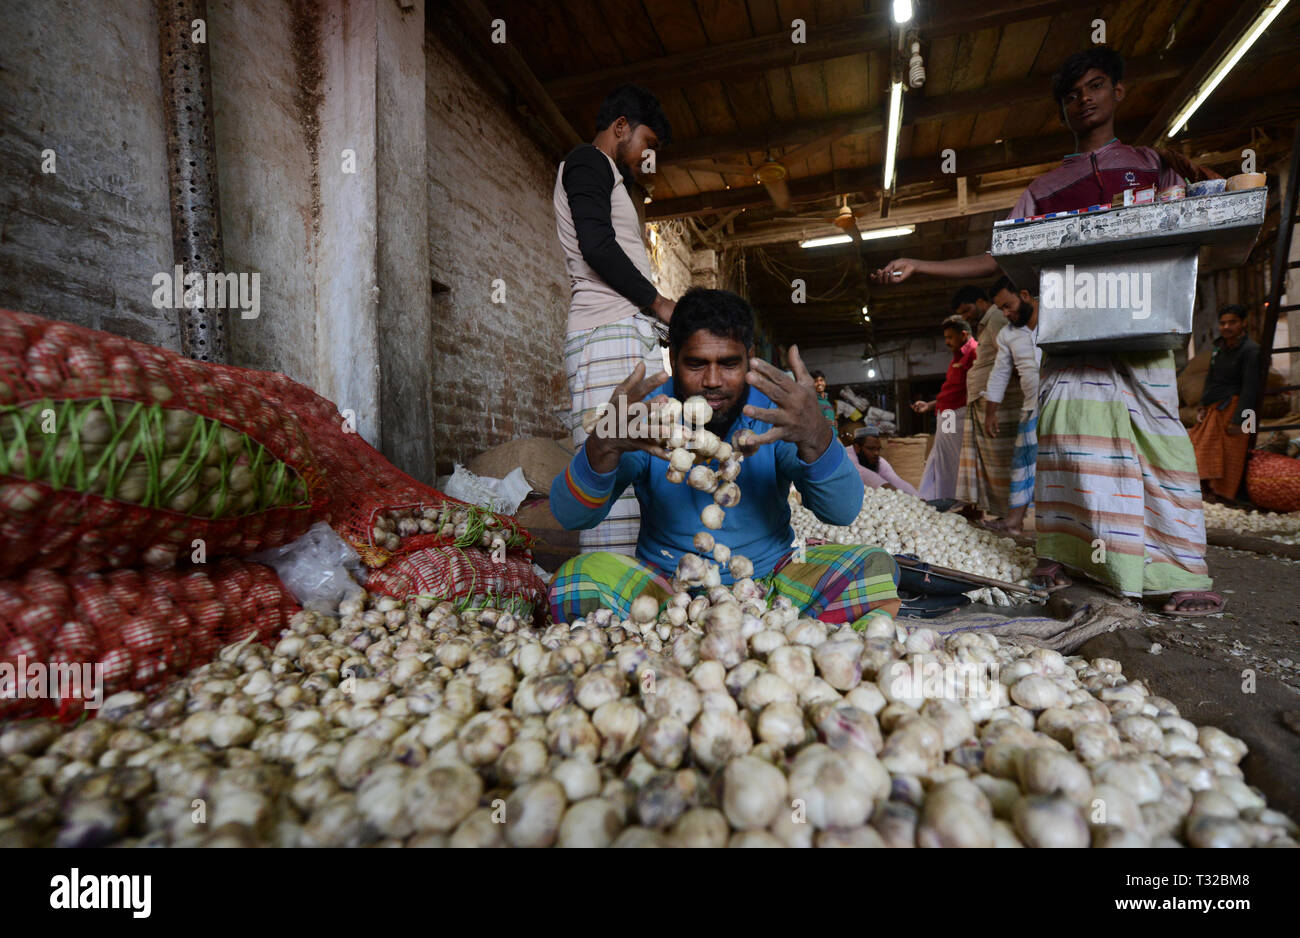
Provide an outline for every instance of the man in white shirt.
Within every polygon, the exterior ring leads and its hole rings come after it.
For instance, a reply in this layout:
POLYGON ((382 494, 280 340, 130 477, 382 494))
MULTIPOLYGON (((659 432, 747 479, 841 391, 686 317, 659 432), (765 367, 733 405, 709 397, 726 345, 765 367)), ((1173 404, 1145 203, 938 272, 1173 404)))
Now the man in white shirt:
MULTIPOLYGON (((575 448, 583 444, 588 434, 584 425, 639 362, 646 364, 646 375, 664 370, 659 333, 665 334, 675 303, 659 294, 650 280, 651 270, 637 208, 624 182, 637 176, 646 154, 667 143, 672 131, 654 95, 642 88, 626 84, 607 96, 597 116, 598 131, 592 143, 580 145, 568 154, 558 170, 553 199, 557 232, 564 254, 571 290, 565 352, 566 373, 572 398, 570 427, 575 448)), ((639 531, 639 505, 630 487, 598 526, 580 533, 581 549, 634 554, 639 531)))
POLYGON ((1038 300, 1026 290, 1018 290, 1005 275, 995 285, 992 291, 993 300, 1009 322, 996 336, 997 356, 986 387, 984 420, 986 431, 992 438, 999 434, 997 412, 1008 388, 1013 367, 1018 375, 1024 403, 1020 416, 1012 462, 1010 486, 1010 510, 1005 520, 990 522, 985 526, 1012 535, 1020 535, 1026 510, 1033 501, 1037 455, 1038 386, 1041 352, 1037 345, 1038 300))

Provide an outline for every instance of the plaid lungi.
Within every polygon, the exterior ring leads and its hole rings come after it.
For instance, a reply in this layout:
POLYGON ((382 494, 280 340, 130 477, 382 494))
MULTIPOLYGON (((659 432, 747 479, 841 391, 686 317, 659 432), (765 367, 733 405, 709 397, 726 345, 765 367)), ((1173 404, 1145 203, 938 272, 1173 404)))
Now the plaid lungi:
POLYGON ((984 399, 977 399, 974 406, 968 405, 969 417, 964 423, 962 446, 960 454, 956 498, 1004 519, 1011 509, 1010 494, 1011 467, 1023 398, 1020 394, 1011 395, 1009 387, 1007 397, 997 409, 998 437, 989 436, 983 422, 984 399))
MULTIPOLYGON (((614 323, 589 330, 567 334, 565 356, 567 376, 572 398, 570 428, 575 447, 582 445, 587 435, 582 426, 583 416, 609 401, 615 388, 630 375, 638 363, 645 362, 647 376, 663 370, 663 359, 657 336, 649 319, 641 315, 633 315, 614 323)), ((610 551, 630 556, 634 554, 639 530, 639 504, 631 487, 613 504, 607 517, 597 527, 579 532, 579 544, 584 551, 610 551)))
POLYGON ((1016 435, 1011 468, 1010 485, 1010 503, 1012 508, 1028 507, 1033 501, 1038 448, 1037 431, 1038 416, 1036 411, 1022 416, 1016 435))
MULTIPOLYGON (((899 569, 891 554, 879 548, 865 545, 822 544, 805 547, 801 562, 795 562, 795 552, 788 553, 772 572, 756 581, 768 588, 767 601, 778 595, 787 596, 804 615, 832 623, 849 623, 861 631, 872 618, 891 615, 897 609, 899 569)), ((570 622, 604 607, 613 610, 620 619, 628 616, 633 600, 645 593, 654 597, 662 604, 674 593, 668 575, 628 556, 605 552, 583 553, 563 563, 552 580, 548 597, 554 622, 570 622)))

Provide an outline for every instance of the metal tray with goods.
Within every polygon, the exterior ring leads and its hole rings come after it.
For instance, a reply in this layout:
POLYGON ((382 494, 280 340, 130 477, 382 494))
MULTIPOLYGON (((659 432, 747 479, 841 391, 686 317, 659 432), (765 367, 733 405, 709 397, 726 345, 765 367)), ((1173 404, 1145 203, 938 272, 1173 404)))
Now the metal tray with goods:
POLYGON ((1167 349, 1181 346, 1191 331, 1199 250, 1213 245, 1221 262, 1242 264, 1256 241, 1267 210, 1268 189, 1262 188, 1058 216, 998 226, 993 230, 991 252, 1005 273, 1017 284, 1040 295, 1039 345, 1050 351, 1065 352, 1113 349, 1167 349))

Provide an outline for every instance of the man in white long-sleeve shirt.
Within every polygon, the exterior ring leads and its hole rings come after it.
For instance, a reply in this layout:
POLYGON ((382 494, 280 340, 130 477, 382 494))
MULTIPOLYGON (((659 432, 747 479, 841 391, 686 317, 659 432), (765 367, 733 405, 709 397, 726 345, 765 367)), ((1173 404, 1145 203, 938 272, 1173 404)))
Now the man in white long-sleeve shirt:
POLYGON ((1013 535, 1021 533, 1025 514, 1033 500, 1037 457, 1038 388, 1041 353, 1037 345, 1038 301, 1026 290, 1018 290, 1005 275, 995 285, 992 291, 993 301, 1004 312, 1009 324, 996 335, 997 356, 986 388, 984 421, 988 435, 998 436, 997 411, 1007 391, 1013 369, 1018 375, 1024 403, 1021 411, 1011 469, 1010 492, 1010 511, 1004 521, 988 523, 989 527, 1013 535))

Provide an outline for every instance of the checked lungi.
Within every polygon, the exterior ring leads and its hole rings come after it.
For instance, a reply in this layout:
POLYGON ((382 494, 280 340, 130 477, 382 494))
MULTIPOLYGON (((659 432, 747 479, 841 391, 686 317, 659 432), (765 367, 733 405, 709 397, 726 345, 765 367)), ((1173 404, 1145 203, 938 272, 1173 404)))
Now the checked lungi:
POLYGON ((1185 590, 1208 590, 1212 585, 1205 559, 1206 540, 1199 478, 1192 443, 1179 419, 1173 355, 1171 351, 1046 356, 1041 374, 1036 497, 1038 556, 1072 567, 1128 596, 1157 596, 1185 590))
POLYGON ((1005 518, 1013 506, 1010 500, 1011 470, 1023 399, 1020 394, 1011 395, 1013 387, 1009 387, 1007 393, 1008 400, 1004 400, 996 412, 999 436, 989 436, 981 418, 983 402, 982 397, 971 410, 970 419, 965 421, 959 465, 956 498, 979 508, 997 517, 1005 518))
MULTIPOLYGON (((663 370, 663 359, 657 336, 648 317, 634 315, 611 324, 567 335, 565 356, 567 376, 572 399, 570 428, 575 447, 581 446, 587 436, 582 425, 584 416, 609 401, 616 387, 628 378, 638 363, 646 363, 646 377, 663 370)), ((630 556, 634 554, 639 531, 639 504, 630 486, 613 505, 607 517, 596 527, 579 532, 579 543, 583 551, 610 551, 630 556)))
MULTIPOLYGON (((820 544, 805 547, 801 561, 797 563, 795 551, 785 556, 772 573, 755 581, 768 588, 766 596, 769 605, 775 596, 787 596, 805 616, 831 623, 851 623, 855 629, 863 630, 872 619, 892 615, 897 610, 899 569, 891 554, 879 548, 865 545, 820 544)), ((613 610, 620 619, 628 617, 633 600, 644 594, 654 597, 661 605, 674 595, 669 575, 631 557, 605 552, 584 553, 563 563, 552 580, 548 597, 554 622, 570 622, 604 607, 613 610)))
POLYGON ((1022 415, 1015 438, 1010 474, 1010 505, 1013 509, 1027 507, 1033 502, 1038 448, 1037 428, 1038 416, 1036 412, 1030 412, 1022 415))

